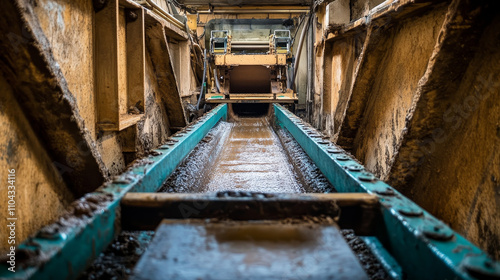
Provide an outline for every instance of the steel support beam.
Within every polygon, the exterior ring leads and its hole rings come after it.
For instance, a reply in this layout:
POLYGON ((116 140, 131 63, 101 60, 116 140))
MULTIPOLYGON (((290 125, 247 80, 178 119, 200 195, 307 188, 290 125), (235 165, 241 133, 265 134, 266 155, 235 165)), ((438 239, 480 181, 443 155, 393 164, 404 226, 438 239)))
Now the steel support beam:
POLYGON ((485 253, 449 227, 413 202, 363 168, 352 156, 323 138, 317 131, 280 105, 275 104, 274 108, 276 120, 280 126, 286 128, 314 162, 326 177, 339 192, 365 192, 378 195, 380 200, 382 219, 376 236, 399 263, 409 279, 474 279, 479 278, 498 279, 500 275, 500 264, 494 261, 485 253))
POLYGON ((156 191, 187 155, 219 120, 227 118, 227 105, 223 104, 217 107, 192 124, 177 133, 166 143, 158 148, 147 158, 139 161, 126 172, 112 181, 105 184, 94 192, 87 195, 74 203, 68 213, 53 224, 42 228, 35 237, 30 238, 16 248, 16 272, 12 273, 3 267, 6 263, 0 264, 0 279, 76 279, 85 269, 110 243, 120 230, 119 218, 119 211, 120 201, 128 191, 145 192, 152 192, 156 191))

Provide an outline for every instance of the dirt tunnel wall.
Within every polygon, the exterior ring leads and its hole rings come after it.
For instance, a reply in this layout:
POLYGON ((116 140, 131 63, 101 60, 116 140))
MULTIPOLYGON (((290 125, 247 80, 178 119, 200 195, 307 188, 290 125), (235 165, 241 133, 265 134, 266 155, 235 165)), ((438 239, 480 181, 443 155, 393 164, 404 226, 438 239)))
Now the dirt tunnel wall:
POLYGON ((323 25, 326 6, 321 7, 317 13, 316 36, 316 71, 314 108, 307 117, 309 121, 358 158, 366 167, 442 220, 496 258, 500 258, 500 191, 498 175, 500 157, 497 151, 499 143, 498 83, 500 71, 493 61, 498 61, 498 48, 494 48, 498 37, 498 23, 486 2, 471 4, 464 1, 425 2, 420 6, 403 3, 392 11, 392 7, 370 12, 358 8, 370 5, 369 1, 350 1, 351 24, 345 26, 323 25))

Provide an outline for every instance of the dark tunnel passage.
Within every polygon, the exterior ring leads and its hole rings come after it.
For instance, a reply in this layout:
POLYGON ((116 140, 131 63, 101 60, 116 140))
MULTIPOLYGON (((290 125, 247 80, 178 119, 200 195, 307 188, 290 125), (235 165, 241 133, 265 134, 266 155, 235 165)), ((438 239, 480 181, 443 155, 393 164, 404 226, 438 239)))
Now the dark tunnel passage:
POLYGON ((259 117, 266 116, 269 112, 271 104, 267 103, 236 103, 232 104, 232 109, 234 114, 239 117, 259 117))

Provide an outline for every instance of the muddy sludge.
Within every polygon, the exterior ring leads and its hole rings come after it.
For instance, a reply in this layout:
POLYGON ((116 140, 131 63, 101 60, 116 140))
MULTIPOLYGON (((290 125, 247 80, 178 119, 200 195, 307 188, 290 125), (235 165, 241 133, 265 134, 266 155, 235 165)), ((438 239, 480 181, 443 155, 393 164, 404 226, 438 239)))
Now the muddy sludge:
POLYGON ((214 192, 231 190, 275 193, 334 192, 333 188, 319 170, 288 133, 282 129, 273 127, 270 122, 268 117, 246 117, 233 122, 222 122, 212 129, 207 136, 188 156, 166 181, 159 192, 214 192))

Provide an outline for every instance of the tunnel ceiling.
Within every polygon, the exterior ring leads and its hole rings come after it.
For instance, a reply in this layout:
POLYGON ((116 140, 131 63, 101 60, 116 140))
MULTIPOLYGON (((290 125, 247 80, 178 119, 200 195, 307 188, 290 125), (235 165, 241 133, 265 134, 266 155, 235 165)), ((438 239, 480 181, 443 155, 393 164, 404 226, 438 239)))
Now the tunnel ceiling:
MULTIPOLYGON (((177 0, 179 3, 187 5, 203 5, 224 6, 239 6, 260 5, 269 5, 270 1, 254 0, 238 0, 234 1, 230 0, 177 0)), ((310 5, 312 0, 276 0, 272 1, 273 5, 310 5)))

